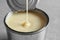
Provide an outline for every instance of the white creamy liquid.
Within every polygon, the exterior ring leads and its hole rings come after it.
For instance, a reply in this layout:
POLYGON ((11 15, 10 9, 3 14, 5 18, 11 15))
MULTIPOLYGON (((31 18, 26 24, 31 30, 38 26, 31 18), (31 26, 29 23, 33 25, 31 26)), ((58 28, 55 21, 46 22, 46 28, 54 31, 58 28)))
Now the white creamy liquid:
MULTIPOLYGON (((26 27, 29 27, 31 25, 29 21, 29 19, 28 15, 29 17, 28 12, 28 0, 26 0, 26 18, 25 23, 26 27)), ((23 22, 22 25, 24 24, 23 22)))
POLYGON ((25 25, 26 13, 13 13, 9 14, 6 18, 6 21, 5 21, 9 28, 10 28, 16 31, 23 32, 30 32, 35 31, 39 29, 41 29, 41 21, 40 17, 36 15, 33 13, 29 13, 29 14, 28 18, 29 16, 29 21, 31 25, 29 27, 25 27, 28 25, 25 25), (23 24, 23 25, 22 26, 22 24, 23 24))

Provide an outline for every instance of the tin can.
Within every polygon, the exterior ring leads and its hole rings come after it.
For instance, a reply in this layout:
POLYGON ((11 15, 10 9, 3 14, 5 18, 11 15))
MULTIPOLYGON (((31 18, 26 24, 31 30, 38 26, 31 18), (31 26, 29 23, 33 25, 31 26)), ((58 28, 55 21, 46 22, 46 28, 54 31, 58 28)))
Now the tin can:
MULTIPOLYGON (((8 40, 44 40, 47 27, 47 26, 49 22, 49 18, 47 14, 43 11, 40 9, 33 7, 33 10, 30 6, 29 10, 38 11, 36 12, 41 12, 42 16, 46 17, 47 21, 45 26, 43 28, 33 32, 19 32, 12 29, 8 27, 8 26, 5 21, 6 21, 6 18, 14 11, 15 11, 19 10, 21 9, 21 10, 22 12, 22 9, 23 9, 26 9, 24 7, 19 9, 18 8, 19 7, 13 8, 13 6, 11 6, 10 2, 12 2, 12 0, 8 0, 10 1, 7 0, 9 7, 10 7, 12 11, 7 14, 4 19, 4 23, 6 27, 8 36, 8 40)), ((35 5, 37 1, 38 0, 36 0, 33 5, 35 6, 35 5)), ((16 5, 15 4, 15 6, 16 6, 16 5)), ((31 6, 32 6, 32 5, 31 4, 31 6)))

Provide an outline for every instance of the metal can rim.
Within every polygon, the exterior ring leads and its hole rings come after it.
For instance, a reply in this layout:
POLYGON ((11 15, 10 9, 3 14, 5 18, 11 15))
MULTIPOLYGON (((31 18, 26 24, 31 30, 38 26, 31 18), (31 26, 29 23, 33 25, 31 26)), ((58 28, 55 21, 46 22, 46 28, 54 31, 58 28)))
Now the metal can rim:
MULTIPOLYGON (((48 20, 47 25, 43 27, 43 28, 36 31, 30 32, 19 32, 12 29, 8 27, 8 26, 5 22, 5 20, 7 16, 9 13, 4 17, 4 23, 7 28, 12 32, 13 32, 24 35, 30 35, 39 33, 46 29, 49 22, 49 17, 45 12, 40 9, 35 8, 34 10, 37 10, 43 12, 43 14, 45 14, 48 20)), ((12 12, 12 11, 11 10, 11 12, 12 12)))

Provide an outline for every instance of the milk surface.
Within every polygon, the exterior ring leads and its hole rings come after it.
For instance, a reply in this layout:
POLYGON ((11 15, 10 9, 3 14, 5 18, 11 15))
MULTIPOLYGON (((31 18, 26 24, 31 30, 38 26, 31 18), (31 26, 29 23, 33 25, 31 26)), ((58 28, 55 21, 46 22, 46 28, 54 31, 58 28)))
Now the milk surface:
POLYGON ((30 32, 35 31, 39 29, 41 29, 42 26, 41 25, 42 21, 40 17, 37 15, 33 13, 29 13, 28 18, 30 19, 28 19, 30 23, 31 24, 27 24, 30 26, 25 25, 26 21, 25 23, 26 17, 26 13, 20 12, 22 13, 12 13, 6 17, 6 21, 5 21, 9 28, 10 28, 16 31, 23 32, 30 32))

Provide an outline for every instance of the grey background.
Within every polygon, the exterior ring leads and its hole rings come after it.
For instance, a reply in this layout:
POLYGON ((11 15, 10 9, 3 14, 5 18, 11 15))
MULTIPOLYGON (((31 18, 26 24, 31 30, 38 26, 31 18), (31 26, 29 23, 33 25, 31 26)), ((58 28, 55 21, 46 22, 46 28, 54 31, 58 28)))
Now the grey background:
MULTIPOLYGON (((39 1, 36 6, 38 8, 43 10, 48 14, 50 19, 49 22, 47 31, 46 36, 46 40, 60 40, 60 0, 39 0, 39 1)), ((6 2, 6 0, 0 0, 0 40, 6 40, 7 38, 6 28, 5 27, 3 21, 6 14, 11 11, 6 2)))

